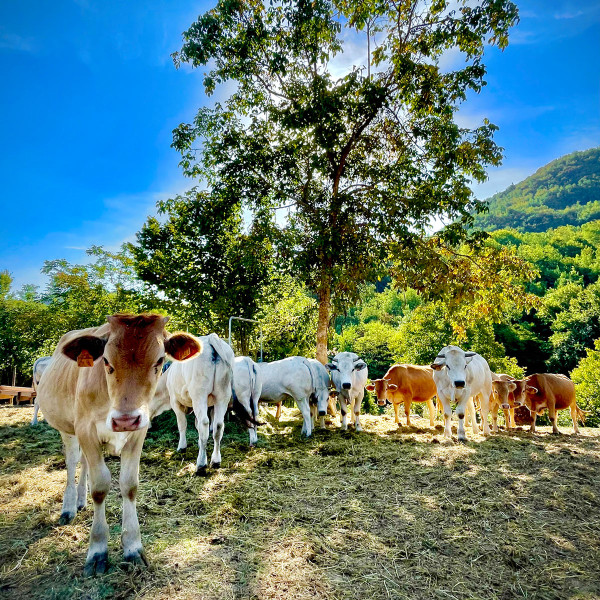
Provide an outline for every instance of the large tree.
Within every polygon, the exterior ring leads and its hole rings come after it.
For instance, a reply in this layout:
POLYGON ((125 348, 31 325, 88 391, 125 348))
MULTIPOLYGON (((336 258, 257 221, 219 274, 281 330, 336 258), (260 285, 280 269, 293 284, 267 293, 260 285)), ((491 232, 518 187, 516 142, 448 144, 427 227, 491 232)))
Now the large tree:
POLYGON ((391 0, 221 0, 185 32, 183 48, 175 56, 176 64, 189 63, 195 67, 205 66, 204 87, 209 95, 221 84, 234 82, 233 91, 225 101, 199 110, 194 122, 175 129, 174 146, 183 154, 182 165, 187 175, 202 178, 210 189, 239 199, 250 212, 289 205, 292 209, 283 229, 288 237, 284 249, 297 274, 318 297, 317 359, 326 361, 328 328, 333 310, 357 298, 359 284, 379 274, 394 250, 410 262, 437 218, 453 224, 437 235, 440 247, 448 248, 466 237, 465 228, 480 207, 471 194, 470 182, 485 180, 487 166, 500 164, 501 150, 491 141, 495 127, 486 120, 472 130, 457 125, 456 112, 469 92, 478 92, 485 84, 483 58, 485 45, 507 46, 509 28, 518 21, 516 5, 506 0, 485 0, 474 5, 466 0, 395 1, 391 0), (442 69, 441 58, 456 52, 461 56, 456 68, 442 69))

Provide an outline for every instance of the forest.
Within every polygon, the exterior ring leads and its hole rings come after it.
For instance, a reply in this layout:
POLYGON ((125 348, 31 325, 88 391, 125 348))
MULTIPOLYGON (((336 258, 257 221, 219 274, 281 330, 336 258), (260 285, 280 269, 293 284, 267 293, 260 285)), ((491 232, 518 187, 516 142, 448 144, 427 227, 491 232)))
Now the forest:
MULTIPOLYGON (((171 315, 171 330, 182 329, 199 335, 214 331, 226 338, 229 315, 258 319, 263 331, 264 360, 274 360, 292 355, 314 357, 318 312, 316 296, 289 270, 275 244, 264 241, 268 232, 246 228, 240 219, 231 219, 228 231, 216 230, 203 212, 195 221, 188 214, 198 206, 188 200, 184 203, 174 200, 158 206, 168 219, 149 217, 135 244, 124 245, 117 253, 96 247, 88 249, 89 263, 76 265, 62 260, 47 261, 43 270, 50 280, 44 290, 28 285, 18 290, 12 289, 10 272, 1 273, 0 310, 0 361, 3 382, 9 382, 15 372, 17 384, 30 385, 33 360, 51 353, 63 332, 101 324, 107 315, 121 311, 156 311, 171 315), (156 237, 169 248, 157 265, 148 260, 147 248, 154 227, 153 261, 157 262, 156 237), (168 285, 161 285, 160 276, 171 272, 168 285), (165 240, 165 230, 179 232, 165 240), (193 260, 198 271, 189 275, 193 260), (189 232, 179 226, 186 221, 189 232), (240 265, 246 276, 239 277, 240 265)), ((367 361, 371 378, 381 377, 393 362, 428 364, 446 344, 455 343, 486 356, 493 370, 519 376, 536 372, 557 372, 571 376, 576 383, 579 404, 589 413, 587 424, 600 425, 600 220, 576 226, 566 225, 540 232, 528 232, 505 228, 491 232, 485 245, 504 250, 527 265, 527 277, 518 283, 528 307, 495 294, 487 303, 496 302, 495 310, 470 310, 403 285, 391 274, 361 285, 358 300, 335 314, 329 330, 328 348, 356 352, 367 361)), ((232 335, 236 352, 257 356, 259 347, 258 327, 236 324, 232 335)), ((576 158, 589 155, 592 151, 554 162, 573 165, 576 158)), ((532 184, 527 180, 518 185, 531 190, 532 184)))

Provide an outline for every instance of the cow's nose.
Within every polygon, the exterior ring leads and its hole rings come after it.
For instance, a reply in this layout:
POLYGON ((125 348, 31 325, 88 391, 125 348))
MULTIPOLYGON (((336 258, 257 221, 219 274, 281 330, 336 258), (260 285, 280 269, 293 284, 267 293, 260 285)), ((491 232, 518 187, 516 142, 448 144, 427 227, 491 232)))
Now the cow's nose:
POLYGON ((343 389, 350 389, 351 387, 351 383, 347 382, 344 382, 342 385, 343 389))
POLYGON ((326 416, 326 411, 319 411, 319 413, 318 413, 320 417, 322 417, 326 416))
POLYGON ((455 382, 454 383, 456 388, 464 388, 465 386, 465 381, 463 380, 455 380, 455 382))
POLYGON ((510 405, 508 404, 503 404, 501 405, 503 409, 509 409, 510 407, 510 405))
POLYGON ((141 420, 141 414, 132 414, 127 413, 117 416, 112 416, 112 428, 114 432, 134 431, 140 428, 141 420))
POLYGON ((381 400, 377 399, 379 400, 377 401, 379 406, 386 406, 386 401, 385 399, 381 400))

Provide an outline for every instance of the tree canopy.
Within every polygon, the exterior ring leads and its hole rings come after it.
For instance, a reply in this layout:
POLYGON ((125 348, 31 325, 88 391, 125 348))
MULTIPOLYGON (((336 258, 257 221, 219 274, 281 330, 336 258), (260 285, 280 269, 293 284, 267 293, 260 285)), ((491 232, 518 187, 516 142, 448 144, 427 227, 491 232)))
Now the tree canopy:
POLYGON ((400 3, 317 0, 288 0, 272 3, 221 0, 185 32, 183 48, 175 56, 175 62, 208 67, 203 82, 209 95, 221 84, 232 81, 236 87, 226 101, 199 110, 193 124, 183 124, 175 131, 174 145, 182 154, 182 165, 187 175, 200 177, 212 192, 239 199, 250 212, 290 205, 293 209, 283 229, 287 240, 282 248, 296 274, 318 297, 317 357, 324 362, 332 304, 336 311, 358 298, 359 284, 382 274, 393 248, 403 248, 406 261, 416 241, 426 235, 434 217, 454 222, 437 236, 452 245, 465 237, 464 226, 472 222, 471 212, 479 210, 470 190, 471 181, 485 179, 486 166, 500 164, 501 152, 492 139, 495 127, 485 119, 475 130, 458 127, 455 114, 469 91, 478 92, 485 85, 484 48, 488 45, 507 46, 509 28, 517 21, 517 10, 513 2, 498 0, 470 4, 466 0, 400 3), (350 40, 366 35, 368 48, 358 65, 339 69, 350 40), (460 69, 443 71, 438 62, 443 53, 456 47, 465 60, 460 69))

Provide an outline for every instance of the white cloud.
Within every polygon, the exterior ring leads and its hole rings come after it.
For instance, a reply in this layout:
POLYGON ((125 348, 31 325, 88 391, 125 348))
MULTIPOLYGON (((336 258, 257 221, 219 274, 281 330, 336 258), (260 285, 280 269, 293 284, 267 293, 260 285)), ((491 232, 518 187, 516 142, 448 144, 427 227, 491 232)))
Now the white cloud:
POLYGON ((13 50, 23 52, 32 53, 36 50, 33 40, 16 34, 0 32, 0 48, 4 48, 9 50, 13 50))

